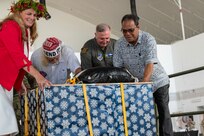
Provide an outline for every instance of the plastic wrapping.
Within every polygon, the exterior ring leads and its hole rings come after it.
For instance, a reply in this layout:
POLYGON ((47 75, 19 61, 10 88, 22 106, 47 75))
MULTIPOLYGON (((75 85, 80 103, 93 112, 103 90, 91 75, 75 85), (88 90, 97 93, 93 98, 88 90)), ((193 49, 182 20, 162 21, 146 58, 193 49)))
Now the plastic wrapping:
POLYGON ((129 82, 138 82, 138 79, 131 74, 128 70, 124 68, 112 67, 92 67, 94 68, 86 69, 76 75, 75 77, 75 79, 76 77, 78 82, 87 83, 112 83, 129 82))

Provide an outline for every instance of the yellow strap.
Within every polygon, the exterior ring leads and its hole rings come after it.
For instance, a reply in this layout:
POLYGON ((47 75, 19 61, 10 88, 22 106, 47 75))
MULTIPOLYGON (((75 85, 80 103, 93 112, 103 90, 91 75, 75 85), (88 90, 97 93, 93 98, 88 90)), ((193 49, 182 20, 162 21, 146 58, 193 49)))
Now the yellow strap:
POLYGON ((77 78, 75 77, 69 79, 68 80, 67 78, 66 83, 75 84, 76 84, 77 78))
POLYGON ((24 110, 25 115, 24 126, 24 132, 25 136, 29 136, 28 127, 28 111, 29 113, 28 106, 28 102, 27 93, 26 91, 24 96, 25 100, 24 107, 25 112, 24 110))
POLYGON ((92 124, 90 114, 89 108, 87 95, 86 90, 86 85, 84 84, 83 83, 82 87, 84 95, 85 106, 87 115, 88 125, 89 130, 90 134, 90 136, 93 136, 92 124))
POLYGON ((36 100, 37 106, 36 104, 37 114, 37 136, 41 136, 41 131, 40 118, 39 108, 38 95, 38 91, 39 91, 37 87, 36 92, 36 100))
POLYGON ((126 111, 125 99, 124 94, 124 87, 123 83, 120 83, 121 99, 122 99, 122 110, 123 114, 124 126, 125 132, 125 136, 128 136, 128 128, 127 124, 126 111))

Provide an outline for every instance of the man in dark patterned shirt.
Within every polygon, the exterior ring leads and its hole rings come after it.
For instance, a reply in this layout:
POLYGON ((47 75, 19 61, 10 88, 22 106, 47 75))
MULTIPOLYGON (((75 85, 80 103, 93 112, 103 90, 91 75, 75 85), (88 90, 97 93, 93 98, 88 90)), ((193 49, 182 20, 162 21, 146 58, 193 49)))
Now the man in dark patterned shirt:
POLYGON ((160 63, 157 57, 157 50, 155 38, 153 36, 146 32, 139 30, 139 18, 134 15, 128 14, 123 17, 121 22, 122 26, 121 32, 122 30, 123 36, 116 43, 114 51, 113 60, 113 65, 116 67, 124 67, 128 69, 134 76, 138 78, 140 82, 153 82, 153 87, 155 103, 157 104, 159 116, 159 132, 160 136, 173 136, 173 132, 169 108, 168 103, 169 105, 169 80, 168 76, 163 68, 160 63))

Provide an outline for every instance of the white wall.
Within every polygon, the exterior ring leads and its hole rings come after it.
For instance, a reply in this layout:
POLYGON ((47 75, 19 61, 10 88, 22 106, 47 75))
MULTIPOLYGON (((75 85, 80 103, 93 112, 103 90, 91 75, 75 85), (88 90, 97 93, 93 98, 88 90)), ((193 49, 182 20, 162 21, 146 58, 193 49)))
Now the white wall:
POLYGON ((51 15, 51 19, 47 20, 43 19, 40 19, 38 22, 38 28, 39 36, 36 42, 35 41, 35 46, 39 47, 46 38, 54 36, 58 38, 64 42, 70 47, 74 49, 76 51, 80 51, 81 48, 86 40, 87 40, 94 37, 95 26, 91 24, 73 16, 60 11, 53 8, 48 7, 50 15, 51 15))
MULTIPOLYGON (((161 63, 168 75, 173 74, 174 72, 173 62, 172 57, 172 50, 171 45, 158 45, 157 47, 158 55, 158 59, 159 59, 161 63)), ((175 101, 171 101, 171 96, 170 99, 170 104, 169 102, 170 111, 171 113, 176 111, 178 110, 178 106, 179 106, 177 102, 175 101)), ((175 85, 175 81, 172 77, 170 80, 170 85, 169 92, 171 93, 175 93, 176 91, 175 85)))
MULTIPOLYGON (((204 33, 193 37, 176 43, 171 46, 172 48, 173 64, 175 73, 199 67, 204 66, 204 61, 203 57, 204 47, 203 45, 204 41, 204 33)), ((203 106, 204 104, 204 97, 203 99, 204 91, 204 70, 201 71, 175 78, 176 88, 177 92, 181 92, 181 97, 185 95, 186 98, 185 98, 180 101, 176 101, 179 105, 178 111, 182 112, 187 111, 194 111, 198 110, 198 106, 203 106)))
MULTIPOLYGON (((174 68, 175 72, 178 72, 187 70, 199 67, 204 66, 203 54, 204 50, 204 45, 203 47, 204 39, 204 33, 202 34, 201 34, 183 41, 181 41, 172 45, 172 53, 174 65, 174 68)), ((181 78, 176 79, 176 82, 177 90, 181 90, 179 91, 190 89, 203 87, 204 85, 204 81, 203 79, 204 75, 204 71, 200 71, 195 73, 186 75, 181 78)))
POLYGON ((9 0, 1 0, 0 3, 0 10, 1 8, 0 16, 0 20, 1 20, 8 15, 9 11, 8 9, 10 8, 11 4, 13 1, 9 0))

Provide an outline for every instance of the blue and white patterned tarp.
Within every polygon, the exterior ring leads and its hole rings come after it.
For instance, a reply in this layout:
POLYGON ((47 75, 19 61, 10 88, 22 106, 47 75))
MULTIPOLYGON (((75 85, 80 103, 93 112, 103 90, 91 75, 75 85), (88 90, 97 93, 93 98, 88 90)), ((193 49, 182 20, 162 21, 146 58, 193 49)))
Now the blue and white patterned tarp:
MULTIPOLYGON (((84 96, 82 88, 82 85, 71 85, 69 86, 54 86, 45 89, 44 93, 45 99, 45 110, 47 117, 47 130, 49 136, 89 136, 88 124, 84 100, 84 96)), ((105 85, 97 84, 90 84, 86 85, 86 89, 88 97, 88 102, 90 110, 93 132, 94 136, 125 136, 123 117, 121 99, 120 84, 103 84, 105 85)), ((152 90, 152 84, 124 84, 124 89, 126 110, 128 130, 128 136, 156 136, 156 123, 152 90)))

